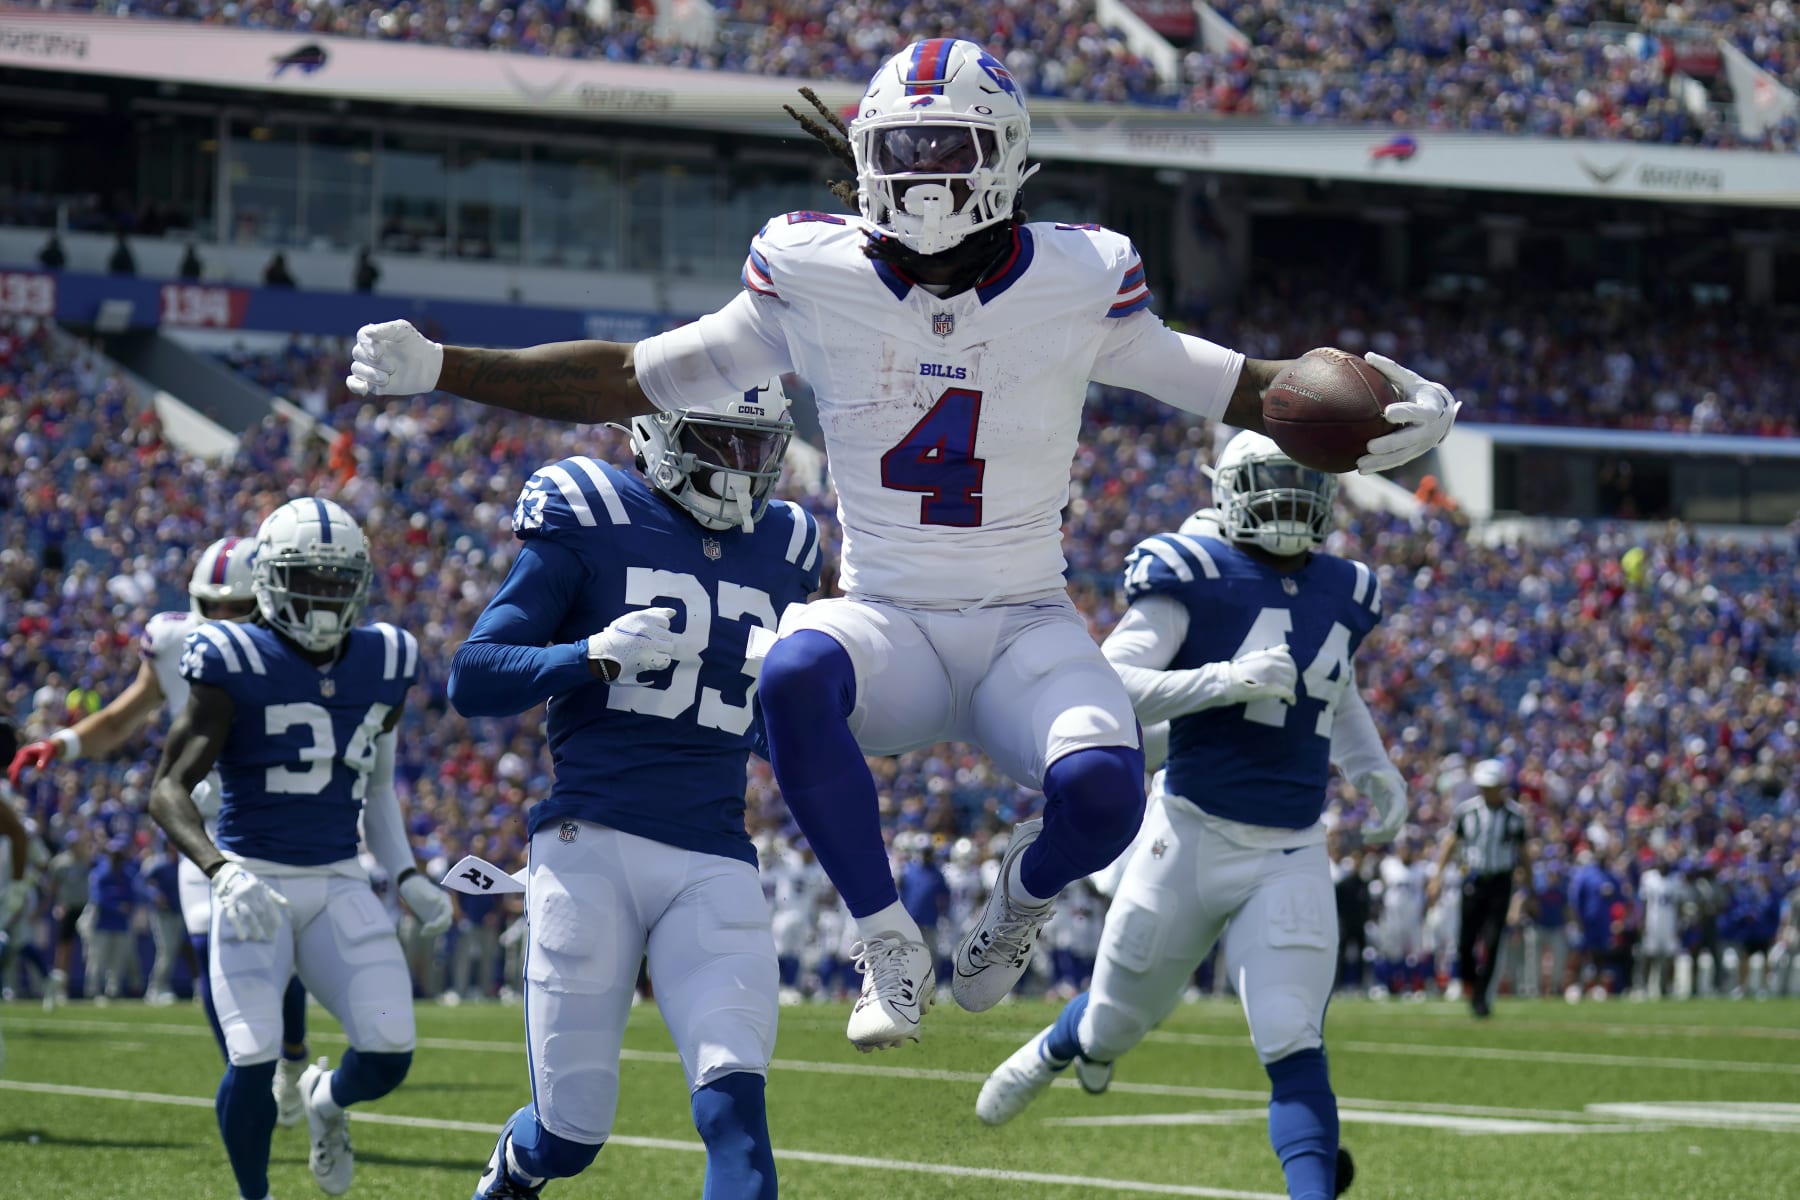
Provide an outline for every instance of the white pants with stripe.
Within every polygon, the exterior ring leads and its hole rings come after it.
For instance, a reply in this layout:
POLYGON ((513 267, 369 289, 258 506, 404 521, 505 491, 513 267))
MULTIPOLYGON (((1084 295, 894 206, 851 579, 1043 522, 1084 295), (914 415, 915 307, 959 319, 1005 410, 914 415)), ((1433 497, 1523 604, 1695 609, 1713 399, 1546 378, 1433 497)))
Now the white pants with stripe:
POLYGON ((1322 835, 1296 834, 1286 846, 1266 844, 1268 832, 1207 816, 1183 800, 1170 798, 1148 810, 1144 830, 1105 920, 1100 952, 1079 1032, 1084 1056, 1107 1062, 1128 1051, 1173 1010, 1194 970, 1223 936, 1222 970, 1229 971, 1243 1005, 1257 1053, 1265 1064, 1322 1044, 1322 1023, 1337 969, 1338 935, 1334 891, 1322 835))
POLYGON ((242 941, 215 911, 211 931, 210 971, 215 1005, 232 1065, 249 1065, 273 1060, 281 1049, 282 999, 291 977, 297 973, 308 991, 340 1022, 352 1047, 369 1052, 410 1052, 415 1043, 411 982, 391 920, 371 889, 362 867, 354 860, 301 873, 247 861, 246 867, 287 900, 280 928, 272 941, 242 941))
POLYGON ((1129 697, 1068 597, 1060 593, 1039 600, 962 612, 912 608, 884 601, 838 598, 791 606, 782 617, 782 635, 809 628, 828 634, 846 650, 854 669, 857 695, 849 725, 864 753, 883 757, 948 740, 978 745, 1010 779, 1038 789, 1048 765, 1072 751, 1093 747, 1137 745, 1136 723, 1129 697))
POLYGON ((528 881, 529 941, 526 965, 527 1040, 534 1101, 540 1123, 555 1135, 588 1145, 603 1142, 611 1131, 618 1101, 620 1050, 641 964, 646 958, 658 1008, 678 1051, 691 1090, 738 1071, 765 1075, 773 1051, 777 1017, 778 970, 768 911, 755 866, 738 860, 685 850, 585 821, 549 823, 531 838, 528 881))

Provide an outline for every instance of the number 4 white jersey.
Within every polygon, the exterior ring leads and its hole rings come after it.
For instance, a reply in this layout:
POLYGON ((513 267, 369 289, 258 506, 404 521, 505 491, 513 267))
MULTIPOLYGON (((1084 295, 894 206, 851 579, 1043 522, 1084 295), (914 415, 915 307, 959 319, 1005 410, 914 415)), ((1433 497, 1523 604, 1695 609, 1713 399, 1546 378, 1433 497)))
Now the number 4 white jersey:
POLYGON ((662 408, 707 407, 781 372, 797 372, 813 387, 840 506, 843 587, 850 594, 930 607, 958 607, 1039 597, 1063 589, 1061 519, 1089 379, 1136 389, 1208 418, 1222 415, 1242 367, 1242 355, 1170 330, 1151 312, 1143 265, 1128 238, 1100 227, 1035 223, 1016 229, 1013 245, 977 287, 943 298, 863 253, 872 233, 858 217, 802 212, 775 218, 753 240, 743 275, 745 292, 719 313, 637 344, 634 360, 639 383, 662 408))

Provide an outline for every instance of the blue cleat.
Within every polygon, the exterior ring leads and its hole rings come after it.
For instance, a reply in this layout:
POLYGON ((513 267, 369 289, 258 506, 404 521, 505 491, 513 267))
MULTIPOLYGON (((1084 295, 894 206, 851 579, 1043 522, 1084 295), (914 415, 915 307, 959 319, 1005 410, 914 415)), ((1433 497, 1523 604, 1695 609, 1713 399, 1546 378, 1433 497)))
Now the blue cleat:
POLYGON ((544 1181, 532 1184, 521 1181, 506 1166, 506 1149, 518 1114, 515 1113, 501 1130, 493 1153, 480 1178, 472 1200, 538 1200, 544 1181))

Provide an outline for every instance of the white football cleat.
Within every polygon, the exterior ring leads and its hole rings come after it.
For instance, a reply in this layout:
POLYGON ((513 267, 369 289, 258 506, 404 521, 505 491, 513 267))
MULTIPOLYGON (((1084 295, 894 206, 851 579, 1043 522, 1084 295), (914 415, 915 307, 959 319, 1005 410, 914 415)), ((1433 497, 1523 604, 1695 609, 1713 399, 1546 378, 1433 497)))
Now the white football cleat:
POLYGON ((1050 1026, 1041 1031, 994 1070, 983 1084, 976 1103, 976 1111, 980 1120, 989 1125, 1004 1124, 1022 1112, 1042 1092, 1049 1087, 1063 1067, 1055 1066, 1044 1057, 1044 1045, 1055 1026, 1050 1026))
POLYGON ((1098 1095, 1106 1092, 1112 1079, 1114 1064, 1110 1062, 1094 1062, 1079 1056, 1074 1061, 1076 1077, 1083 1090, 1089 1094, 1098 1095))
POLYGON ((300 1081, 308 1066, 304 1059, 296 1060, 279 1058, 271 1089, 277 1104, 277 1125, 284 1128, 293 1127, 301 1121, 305 1114, 305 1110, 300 1089, 300 1081))
POLYGON ((1018 859, 1043 830, 1041 818, 1019 823, 1008 846, 995 885, 980 918, 958 945, 951 988, 957 1003, 966 1011, 979 1012, 992 1008, 1010 993, 1028 966, 1042 927, 1055 910, 1052 900, 1029 908, 1018 903, 1009 894, 1008 881, 1016 875, 1018 859))
POLYGON ((924 942, 904 939, 896 932, 861 940, 852 947, 854 965, 863 975, 862 990, 850 1017, 846 1035, 861 1052, 888 1048, 919 1039, 920 1022, 935 1000, 935 964, 924 942))
POLYGON ((301 1074, 299 1086, 311 1141, 309 1165, 320 1189, 329 1195, 342 1195, 350 1189, 354 1172, 354 1160, 348 1129, 349 1114, 342 1110, 334 1117, 326 1117, 315 1108, 314 1095, 319 1082, 328 1075, 328 1059, 321 1057, 301 1074))

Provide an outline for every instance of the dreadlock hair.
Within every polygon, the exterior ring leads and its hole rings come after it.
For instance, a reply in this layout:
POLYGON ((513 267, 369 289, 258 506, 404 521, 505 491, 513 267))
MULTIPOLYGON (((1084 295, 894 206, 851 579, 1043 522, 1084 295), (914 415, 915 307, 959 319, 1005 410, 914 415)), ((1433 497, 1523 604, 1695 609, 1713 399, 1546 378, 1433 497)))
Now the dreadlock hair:
MULTIPOLYGON (((1010 219, 976 232, 953 248, 934 255, 922 255, 892 237, 871 237, 862 250, 869 259, 885 262, 906 274, 917 274, 922 266, 936 269, 951 265, 957 270, 950 284, 951 294, 975 285, 1000 258, 1011 250, 1015 228, 1028 222, 1028 215, 1016 207, 1010 219)), ((829 180, 827 187, 836 199, 853 210, 861 207, 855 177, 857 168, 846 123, 808 87, 800 87, 799 93, 825 121, 826 125, 786 103, 783 107, 802 129, 826 147, 836 161, 851 170, 852 180, 829 180)))

